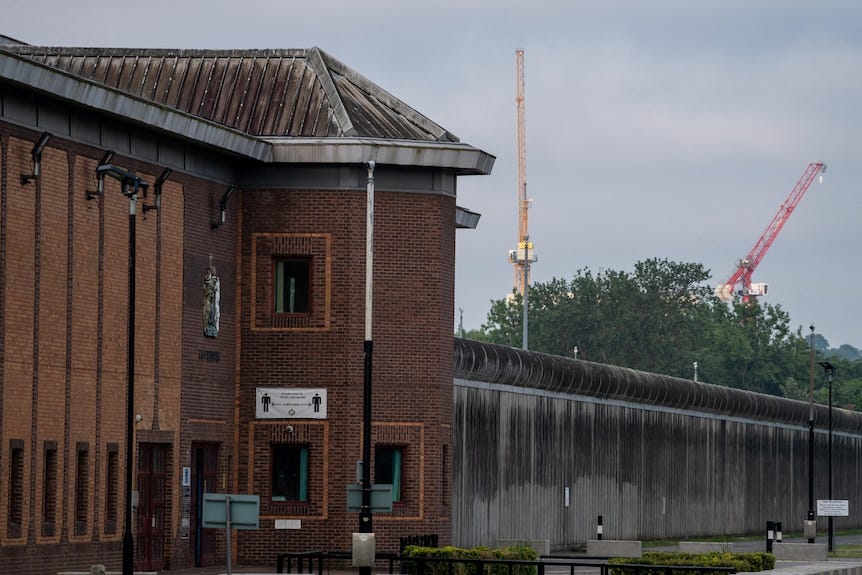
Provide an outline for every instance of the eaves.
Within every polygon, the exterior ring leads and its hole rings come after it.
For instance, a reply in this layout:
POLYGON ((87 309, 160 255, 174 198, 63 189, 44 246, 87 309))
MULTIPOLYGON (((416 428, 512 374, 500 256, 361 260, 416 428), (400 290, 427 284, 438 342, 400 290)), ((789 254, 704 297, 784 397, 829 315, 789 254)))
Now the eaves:
POLYGON ((462 142, 441 141, 437 142, 423 141, 341 137, 319 138, 278 137, 264 139, 272 148, 271 161, 275 163, 312 164, 361 164, 370 160, 382 165, 430 167, 452 169, 459 175, 487 175, 491 173, 496 157, 462 142))

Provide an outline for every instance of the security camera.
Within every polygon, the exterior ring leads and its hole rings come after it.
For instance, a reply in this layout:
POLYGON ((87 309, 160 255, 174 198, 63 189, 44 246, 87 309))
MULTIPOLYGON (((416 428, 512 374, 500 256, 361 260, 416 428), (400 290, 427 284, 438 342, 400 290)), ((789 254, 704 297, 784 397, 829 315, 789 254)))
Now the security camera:
POLYGON ((139 414, 135 416, 135 421, 139 423, 143 420, 143 419, 142 415, 139 414))
POLYGON ((294 429, 292 425, 288 425, 287 428, 286 427, 288 433, 293 433, 294 429))

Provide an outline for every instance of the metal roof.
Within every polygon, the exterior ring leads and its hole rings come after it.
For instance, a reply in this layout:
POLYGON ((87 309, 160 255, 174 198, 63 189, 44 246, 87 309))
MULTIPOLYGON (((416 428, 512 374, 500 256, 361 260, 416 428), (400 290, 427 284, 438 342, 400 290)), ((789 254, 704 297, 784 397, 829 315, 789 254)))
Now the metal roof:
POLYGON ((189 50, 41 47, 11 44, 3 46, 5 50, 88 81, 254 136, 279 137, 354 137, 436 142, 459 142, 458 138, 353 70, 318 48, 285 50, 189 50))

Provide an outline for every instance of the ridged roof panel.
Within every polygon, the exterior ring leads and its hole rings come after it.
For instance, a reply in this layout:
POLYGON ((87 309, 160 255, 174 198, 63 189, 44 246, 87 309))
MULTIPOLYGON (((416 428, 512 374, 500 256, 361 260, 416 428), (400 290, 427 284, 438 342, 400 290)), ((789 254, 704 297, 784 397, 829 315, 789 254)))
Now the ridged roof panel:
POLYGON ((142 99, 208 120, 253 136, 280 137, 340 137, 347 136, 425 141, 458 141, 456 137, 338 61, 316 48, 305 50, 244 50, 236 51, 37 47, 25 45, 7 45, 4 49, 54 68, 142 99))

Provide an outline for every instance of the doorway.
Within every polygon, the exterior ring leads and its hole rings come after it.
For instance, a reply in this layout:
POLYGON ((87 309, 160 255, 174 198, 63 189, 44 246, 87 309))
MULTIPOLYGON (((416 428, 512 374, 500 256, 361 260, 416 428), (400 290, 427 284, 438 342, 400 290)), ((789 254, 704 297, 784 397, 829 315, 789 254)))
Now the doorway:
POLYGON ((192 467, 191 471, 192 481, 190 513, 190 543, 195 567, 202 567, 215 565, 216 559, 216 539, 217 529, 203 529, 203 494, 217 492, 218 452, 218 444, 192 443, 192 467))
POLYGON ((135 551, 136 559, 136 569, 147 571, 157 571, 167 567, 166 547, 165 543, 167 519, 167 491, 168 479, 167 474, 168 444, 140 443, 139 448, 137 523, 135 551))

